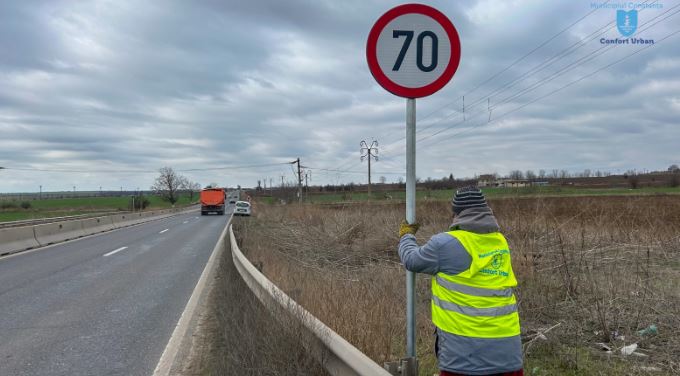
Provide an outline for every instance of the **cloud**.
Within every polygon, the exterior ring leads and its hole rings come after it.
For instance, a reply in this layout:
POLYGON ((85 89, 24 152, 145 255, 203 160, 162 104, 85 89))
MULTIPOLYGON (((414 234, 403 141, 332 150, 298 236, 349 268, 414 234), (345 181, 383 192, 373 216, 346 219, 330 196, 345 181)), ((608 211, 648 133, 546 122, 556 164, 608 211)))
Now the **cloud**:
MULTIPOLYGON (((365 62, 365 38, 376 19, 398 1, 265 1, 186 2, 76 1, 6 2, 0 4, 0 166, 54 170, 61 169, 88 171, 83 173, 1 170, 0 192, 54 190, 148 187, 159 167, 170 166, 178 170, 284 163, 300 157, 304 165, 316 168, 313 184, 366 181, 365 173, 332 173, 321 169, 364 171, 358 152, 359 141, 378 139, 381 151, 373 170, 394 180, 404 168, 405 100, 391 95, 376 84, 365 62)), ((567 2, 552 4, 533 0, 498 3, 490 1, 460 2, 438 1, 431 3, 452 19, 460 34, 463 54, 458 71, 450 84, 433 96, 418 100, 418 173, 419 177, 463 176, 520 169, 663 169, 680 158, 673 141, 680 137, 677 121, 680 115, 680 46, 673 37, 576 83, 571 83, 641 48, 630 45, 616 46, 589 61, 584 56, 605 51, 594 33, 600 29, 608 39, 617 37, 614 10, 600 9, 591 13, 590 3, 567 2), (465 122, 461 112, 465 94, 465 122)), ((214 181, 227 185, 255 186, 259 179, 293 180, 291 166, 269 167, 186 173, 188 177, 205 185, 214 181)), ((659 40, 672 32, 677 20, 672 3, 665 3, 664 8, 640 11, 640 37, 659 40)))

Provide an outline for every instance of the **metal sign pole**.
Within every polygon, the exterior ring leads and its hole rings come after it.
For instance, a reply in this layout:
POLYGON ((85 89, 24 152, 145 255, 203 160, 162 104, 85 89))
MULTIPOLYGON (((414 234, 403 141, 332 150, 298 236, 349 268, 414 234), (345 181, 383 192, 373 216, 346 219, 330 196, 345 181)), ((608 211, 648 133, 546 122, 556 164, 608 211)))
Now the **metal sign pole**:
MULTIPOLYGON (((415 174, 416 166, 416 100, 413 98, 407 98, 406 123, 406 220, 410 225, 416 222, 416 186, 415 182, 416 178, 415 174)), ((406 289, 407 301, 406 313, 407 335, 407 357, 416 357, 415 308, 415 273, 408 271, 406 273, 406 289)))

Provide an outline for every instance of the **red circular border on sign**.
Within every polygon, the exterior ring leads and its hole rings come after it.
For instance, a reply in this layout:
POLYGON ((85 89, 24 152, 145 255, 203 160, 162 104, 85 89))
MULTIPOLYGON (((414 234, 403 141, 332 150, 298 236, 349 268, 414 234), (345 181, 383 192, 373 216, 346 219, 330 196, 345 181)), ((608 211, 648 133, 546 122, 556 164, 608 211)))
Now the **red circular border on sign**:
POLYGON ((378 83, 388 91, 398 96, 409 98, 416 98, 428 96, 436 92, 442 88, 448 83, 455 73, 460 62, 461 50, 460 40, 456 29, 449 19, 442 13, 436 9, 426 5, 420 4, 404 4, 391 9, 384 14, 376 21, 369 34, 366 49, 366 55, 370 71, 378 83), (415 13, 425 15, 430 17, 439 23, 447 33, 451 44, 451 55, 448 65, 440 77, 428 85, 416 88, 411 88, 399 85, 387 77, 379 65, 377 58, 377 43, 379 35, 387 24, 399 16, 411 13, 415 13))

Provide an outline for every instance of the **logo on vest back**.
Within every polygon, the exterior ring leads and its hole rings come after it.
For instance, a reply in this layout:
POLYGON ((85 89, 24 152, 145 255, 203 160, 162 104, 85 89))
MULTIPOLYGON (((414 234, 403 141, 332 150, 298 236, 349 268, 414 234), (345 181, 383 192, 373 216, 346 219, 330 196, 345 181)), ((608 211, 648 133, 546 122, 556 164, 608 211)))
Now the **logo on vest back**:
POLYGON ((491 266, 495 269, 500 269, 503 265, 503 255, 501 254, 495 254, 493 258, 491 264, 491 266))

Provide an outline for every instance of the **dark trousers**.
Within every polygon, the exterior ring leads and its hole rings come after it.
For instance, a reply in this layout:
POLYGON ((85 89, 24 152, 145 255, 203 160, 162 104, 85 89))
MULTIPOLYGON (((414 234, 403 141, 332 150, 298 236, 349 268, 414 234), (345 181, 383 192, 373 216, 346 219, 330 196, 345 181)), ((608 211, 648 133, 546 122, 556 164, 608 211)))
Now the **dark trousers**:
MULTIPOLYGON (((499 373, 488 375, 489 376, 523 376, 523 369, 518 370, 510 372, 499 373)), ((455 373, 447 371, 442 370, 441 372, 440 370, 440 376, 467 376, 467 375, 455 373)), ((438 336, 436 330, 435 331, 435 352, 436 356, 438 356, 439 350, 439 345, 438 336)))

